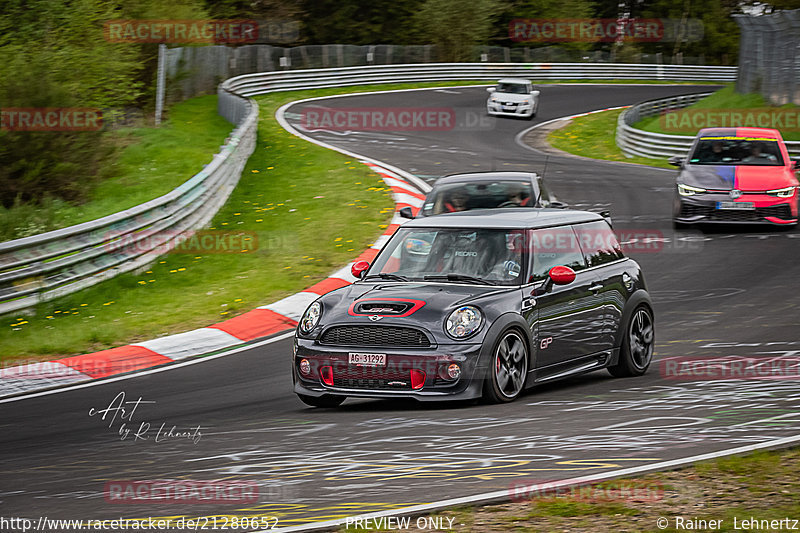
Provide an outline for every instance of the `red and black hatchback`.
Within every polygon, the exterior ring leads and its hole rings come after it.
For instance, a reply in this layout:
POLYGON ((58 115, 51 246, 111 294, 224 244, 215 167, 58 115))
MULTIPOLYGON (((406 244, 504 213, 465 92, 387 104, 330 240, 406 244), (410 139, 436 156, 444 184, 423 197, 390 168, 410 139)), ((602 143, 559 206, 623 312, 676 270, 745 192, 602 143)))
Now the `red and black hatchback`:
POLYGON ((676 227, 700 223, 761 223, 788 226, 798 224, 798 181, 796 175, 796 162, 790 158, 780 133, 776 130, 760 128, 708 128, 700 130, 690 150, 688 158, 672 157, 669 162, 680 167, 674 204, 673 222, 676 227))
POLYGON ((609 223, 598 214, 573 210, 512 208, 467 211, 417 219, 402 226, 385 245, 371 266, 364 261, 352 265, 357 282, 322 296, 308 307, 297 327, 292 358, 294 390, 302 401, 313 406, 336 406, 349 397, 391 398, 408 397, 424 400, 484 398, 497 402, 513 401, 527 386, 604 368, 616 376, 643 375, 652 360, 654 341, 654 322, 651 302, 638 263, 624 256, 609 223))

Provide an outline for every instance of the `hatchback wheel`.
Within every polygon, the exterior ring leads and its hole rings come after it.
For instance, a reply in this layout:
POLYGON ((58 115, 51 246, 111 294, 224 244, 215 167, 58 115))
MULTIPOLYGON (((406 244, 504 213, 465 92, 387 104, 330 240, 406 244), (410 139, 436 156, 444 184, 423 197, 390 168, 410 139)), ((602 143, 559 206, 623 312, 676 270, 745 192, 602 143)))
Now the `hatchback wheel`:
POLYGON ((640 376, 646 372, 652 360, 654 348, 654 325, 652 312, 647 306, 641 305, 635 310, 626 326, 620 353, 620 358, 618 364, 607 369, 614 377, 640 376))
POLYGON ((492 359, 484 387, 484 398, 493 403, 510 402, 517 398, 523 389, 527 375, 528 363, 528 349, 520 334, 513 330, 509 330, 502 334, 494 349, 492 359))

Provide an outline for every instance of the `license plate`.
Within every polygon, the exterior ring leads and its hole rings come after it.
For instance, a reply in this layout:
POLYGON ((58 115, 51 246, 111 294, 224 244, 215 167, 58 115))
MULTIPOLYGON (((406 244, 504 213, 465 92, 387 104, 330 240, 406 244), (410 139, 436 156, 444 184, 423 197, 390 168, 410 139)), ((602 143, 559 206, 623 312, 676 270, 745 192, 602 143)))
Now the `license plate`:
POLYGON ((386 354, 364 353, 349 353, 349 364, 364 366, 386 366, 386 354))
POLYGON ((754 210, 755 206, 753 202, 717 202, 717 209, 722 210, 754 210))
POLYGON ((502 108, 506 111, 514 111, 516 110, 516 106, 511 106, 507 105, 502 108))

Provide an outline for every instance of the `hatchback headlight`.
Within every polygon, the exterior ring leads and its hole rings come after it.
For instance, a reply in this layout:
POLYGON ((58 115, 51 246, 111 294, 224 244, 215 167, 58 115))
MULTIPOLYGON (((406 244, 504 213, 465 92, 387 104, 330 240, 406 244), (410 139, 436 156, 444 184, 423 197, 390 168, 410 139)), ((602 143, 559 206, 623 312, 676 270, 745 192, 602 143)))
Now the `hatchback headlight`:
POLYGON ((321 317, 322 309, 320 302, 316 301, 311 304, 304 314, 299 324, 300 331, 305 334, 309 333, 318 323, 321 317))
POLYGON ((468 337, 478 331, 482 322, 482 315, 479 309, 473 306, 463 306, 454 310, 448 317, 446 321, 446 330, 449 335, 455 338, 460 339, 468 337))
POLYGON ((775 196, 781 198, 789 198, 793 196, 795 188, 795 186, 792 186, 783 188, 779 189, 771 190, 766 191, 768 195, 775 196))
POLYGON ((691 196, 696 194, 703 193, 707 192, 706 189, 695 187, 690 186, 683 184, 678 183, 677 188, 678 186, 678 191, 679 195, 684 196, 691 196))

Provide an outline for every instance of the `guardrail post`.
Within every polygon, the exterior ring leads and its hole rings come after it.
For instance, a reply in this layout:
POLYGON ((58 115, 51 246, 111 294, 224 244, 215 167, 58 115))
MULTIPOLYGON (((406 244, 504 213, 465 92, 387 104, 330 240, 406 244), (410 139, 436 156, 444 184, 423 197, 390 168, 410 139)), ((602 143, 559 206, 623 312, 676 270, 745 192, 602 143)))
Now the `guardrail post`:
POLYGON ((155 107, 155 125, 160 126, 162 116, 165 94, 166 72, 166 58, 167 48, 165 44, 159 44, 158 53, 157 78, 156 98, 155 107))

